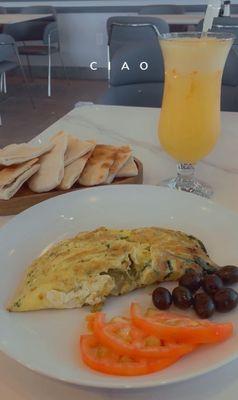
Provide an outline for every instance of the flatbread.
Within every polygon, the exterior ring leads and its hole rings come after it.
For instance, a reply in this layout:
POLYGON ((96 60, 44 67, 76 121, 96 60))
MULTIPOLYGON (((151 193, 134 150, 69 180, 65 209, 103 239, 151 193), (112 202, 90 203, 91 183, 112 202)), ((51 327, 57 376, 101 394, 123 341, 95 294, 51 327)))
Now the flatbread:
POLYGON ((105 183, 109 174, 109 170, 113 163, 117 152, 117 147, 109 145, 103 145, 101 144, 96 146, 83 171, 79 179, 79 183, 84 186, 92 186, 101 184, 105 183))
POLYGON ((109 170, 109 174, 106 180, 106 183, 109 184, 113 181, 117 173, 125 164, 131 156, 132 152, 130 146, 122 146, 118 148, 114 161, 109 170))
POLYGON ((96 145, 89 141, 83 141, 69 134, 68 135, 68 144, 67 149, 65 153, 64 159, 64 163, 65 167, 66 167, 79 158, 90 152, 95 146, 96 145))
POLYGON ((5 185, 10 185, 19 176, 32 167, 32 166, 40 159, 36 158, 29 161, 25 162, 21 164, 18 164, 6 167, 0 170, 0 187, 7 186, 5 185))
POLYGON ((55 188, 59 185, 63 178, 64 174, 64 155, 67 147, 68 137, 64 132, 60 132, 50 139, 53 142, 54 146, 50 152, 44 155, 40 159, 40 168, 36 174, 28 181, 29 188, 33 191, 39 193, 43 192, 47 192, 55 188))
POLYGON ((119 178, 126 177, 130 177, 137 176, 138 174, 138 169, 133 157, 131 156, 122 168, 116 173, 116 177, 119 178))
POLYGON ((81 157, 73 162, 65 168, 64 173, 64 177, 59 186, 59 189, 63 190, 67 190, 70 189, 79 178, 88 160, 92 154, 94 148, 86 154, 81 157))
POLYGON ((53 142, 49 142, 40 146, 31 146, 33 145, 27 143, 17 144, 11 144, 7 146, 2 149, 0 149, 0 164, 7 166, 9 166, 15 164, 19 164, 38 157, 48 152, 54 147, 54 143, 53 142))
POLYGON ((31 177, 39 170, 40 166, 40 164, 35 164, 15 179, 11 184, 0 187, 0 199, 4 200, 8 200, 13 197, 27 180, 31 177))

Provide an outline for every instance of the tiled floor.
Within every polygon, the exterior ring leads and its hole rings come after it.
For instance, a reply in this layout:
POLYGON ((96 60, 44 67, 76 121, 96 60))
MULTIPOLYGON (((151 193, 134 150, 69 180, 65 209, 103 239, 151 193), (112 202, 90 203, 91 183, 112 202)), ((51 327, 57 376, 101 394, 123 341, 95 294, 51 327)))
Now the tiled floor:
POLYGON ((79 101, 87 101, 96 102, 97 100, 107 88, 107 82, 103 81, 78 81, 74 80, 69 83, 61 79, 53 80, 52 87, 52 98, 47 98, 47 83, 45 79, 36 79, 31 84, 32 92, 36 107, 36 110, 33 109, 21 80, 11 77, 8 80, 8 92, 5 98, 0 92, 0 113, 2 120, 2 125, 0 128, 0 148, 11 143, 17 143, 27 141, 41 132, 54 122, 73 108, 75 103, 79 101))

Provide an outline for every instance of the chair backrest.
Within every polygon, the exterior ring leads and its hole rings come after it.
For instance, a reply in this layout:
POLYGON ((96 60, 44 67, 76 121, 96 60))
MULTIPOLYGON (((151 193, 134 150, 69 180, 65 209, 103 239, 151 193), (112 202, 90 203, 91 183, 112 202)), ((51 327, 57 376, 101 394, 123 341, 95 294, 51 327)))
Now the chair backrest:
MULTIPOLYGON (((108 19, 107 24, 108 35, 109 57, 111 64, 111 69, 109 79, 111 84, 116 86, 141 82, 160 82, 164 80, 163 59, 159 43, 158 36, 160 34, 169 32, 169 27, 167 23, 159 18, 145 17, 126 17, 112 17, 108 19), (145 70, 141 69, 140 62, 148 63, 148 68, 145 70), (124 62, 127 62, 129 69, 126 67, 122 69, 124 62)), ((143 68, 146 66, 143 63, 143 68)))
POLYGON ((21 8, 20 12, 23 14, 52 14, 52 20, 55 20, 57 15, 56 9, 52 6, 38 5, 34 6, 29 6, 21 8))
POLYGON ((7 13, 7 9, 4 7, 0 6, 0 14, 6 14, 7 13))
POLYGON ((185 9, 182 5, 170 4, 162 4, 160 5, 150 5, 144 6, 140 9, 139 14, 148 14, 146 15, 153 14, 183 14, 185 13, 185 9))
POLYGON ((32 41, 44 41, 44 34, 46 27, 51 23, 57 23, 56 14, 54 7, 48 6, 31 6, 25 7, 21 9, 21 13, 26 14, 51 14, 53 15, 45 19, 23 22, 21 23, 5 25, 3 29, 4 33, 6 33, 14 37, 15 40, 23 42, 32 41))
POLYGON ((27 22, 23 22, 14 24, 10 24, 4 25, 3 30, 3 32, 12 36, 17 42, 34 41, 42 40, 45 27, 47 23, 48 22, 38 21, 29 21, 27 22))
POLYGON ((123 45, 127 43, 138 43, 138 41, 145 41, 149 42, 154 41, 158 42, 157 32, 158 34, 169 33, 169 26, 166 21, 155 17, 138 16, 116 16, 114 17, 110 17, 107 21, 108 43, 110 47, 110 52, 111 56, 123 45))
MULTIPOLYGON (((238 18, 230 17, 216 17, 218 18, 214 18, 212 28, 210 31, 215 32, 227 32, 231 33, 235 36, 235 40, 234 44, 238 45, 238 18)), ((201 31, 202 29, 203 24, 203 20, 202 19, 197 26, 196 30, 201 31)))
POLYGON ((43 38, 43 42, 44 44, 48 44, 50 38, 50 42, 51 44, 58 43, 59 45, 59 38, 57 24, 56 22, 50 22, 45 28, 43 38))
MULTIPOLYGON (((238 52, 237 48, 238 38, 238 18, 228 17, 219 17, 214 19, 212 29, 209 31, 216 32, 226 32, 233 33, 236 38, 232 47, 228 55, 224 68, 223 76, 222 81, 224 85, 231 86, 238 86, 238 52)), ((202 30, 203 20, 201 20, 197 26, 197 30, 200 31, 202 30)))
POLYGON ((1 34, 0 35, 0 63, 3 61, 5 61, 12 58, 14 54, 15 57, 15 52, 13 46, 15 43, 14 38, 9 35, 3 33, 1 34))

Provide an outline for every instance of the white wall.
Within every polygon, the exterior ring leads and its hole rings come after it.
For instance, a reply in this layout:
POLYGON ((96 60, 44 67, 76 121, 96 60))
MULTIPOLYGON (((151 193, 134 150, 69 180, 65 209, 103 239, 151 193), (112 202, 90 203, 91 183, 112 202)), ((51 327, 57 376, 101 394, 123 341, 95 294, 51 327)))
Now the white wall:
POLYGON ((107 40, 106 23, 108 18, 113 15, 118 15, 114 13, 108 14, 101 13, 95 14, 91 13, 87 14, 83 13, 84 14, 63 14, 59 15, 59 27, 62 46, 62 52, 66 65, 71 66, 89 67, 90 62, 97 61, 99 67, 105 67, 107 60, 107 40))

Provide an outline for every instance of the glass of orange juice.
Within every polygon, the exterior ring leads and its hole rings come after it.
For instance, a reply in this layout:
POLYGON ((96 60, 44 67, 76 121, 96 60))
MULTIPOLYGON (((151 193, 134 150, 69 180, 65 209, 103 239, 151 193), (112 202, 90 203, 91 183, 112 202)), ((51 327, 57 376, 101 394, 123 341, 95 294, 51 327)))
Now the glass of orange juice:
POLYGON ((213 192, 211 187, 195 178, 194 173, 194 165, 212 151, 220 134, 220 98, 222 74, 226 59, 234 39, 231 33, 213 33, 203 34, 195 32, 188 33, 174 33, 163 35, 159 38, 164 60, 165 72, 165 80, 162 107, 159 120, 158 135, 162 148, 177 161, 177 177, 164 181, 162 185, 201 195, 210 198, 213 192))

